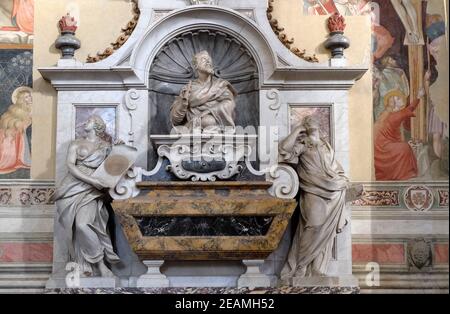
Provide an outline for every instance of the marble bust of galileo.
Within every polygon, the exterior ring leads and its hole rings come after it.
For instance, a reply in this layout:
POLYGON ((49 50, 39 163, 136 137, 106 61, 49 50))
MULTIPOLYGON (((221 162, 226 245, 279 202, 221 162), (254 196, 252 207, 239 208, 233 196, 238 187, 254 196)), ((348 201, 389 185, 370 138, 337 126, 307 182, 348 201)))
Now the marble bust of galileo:
POLYGON ((177 96, 170 110, 170 116, 172 124, 177 130, 191 131, 194 129, 200 129, 204 132, 213 132, 211 133, 234 131, 235 125, 235 98, 237 93, 228 81, 214 77, 214 69, 212 59, 207 51, 202 51, 194 55, 193 60, 193 67, 197 75, 197 79, 190 82, 182 88, 179 96, 177 96))

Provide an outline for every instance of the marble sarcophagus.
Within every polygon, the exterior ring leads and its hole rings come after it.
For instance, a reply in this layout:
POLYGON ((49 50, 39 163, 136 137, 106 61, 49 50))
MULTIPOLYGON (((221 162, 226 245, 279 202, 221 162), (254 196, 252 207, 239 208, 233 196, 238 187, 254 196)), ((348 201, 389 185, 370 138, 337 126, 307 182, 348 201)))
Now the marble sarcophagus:
POLYGON ((124 201, 114 201, 113 207, 120 220, 126 236, 135 253, 143 260, 223 260, 264 259, 277 248, 296 206, 295 200, 284 199, 273 197, 267 192, 272 183, 264 181, 228 182, 142 182, 138 184, 141 191, 140 196, 124 201))

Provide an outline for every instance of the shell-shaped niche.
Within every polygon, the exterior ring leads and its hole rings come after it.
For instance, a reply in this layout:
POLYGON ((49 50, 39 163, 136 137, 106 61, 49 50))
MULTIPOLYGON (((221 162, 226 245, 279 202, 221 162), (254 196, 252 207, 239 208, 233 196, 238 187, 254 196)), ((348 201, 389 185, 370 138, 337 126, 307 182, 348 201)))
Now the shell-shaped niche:
POLYGON ((185 84, 190 80, 195 79, 195 74, 192 65, 193 56, 197 53, 204 50, 208 51, 213 60, 215 71, 215 75, 230 82, 231 84, 254 80, 258 78, 258 71, 255 60, 245 46, 237 40, 222 32, 210 30, 197 30, 183 33, 167 42, 160 51, 155 58, 150 73, 150 78, 158 81, 185 84))
MULTIPOLYGON (((235 125, 245 127, 250 126, 259 127, 259 80, 257 63, 245 45, 225 32, 214 30, 197 29, 184 32, 167 41, 155 56, 149 75, 149 94, 150 130, 151 134, 169 134, 173 128, 170 119, 170 108, 182 88, 191 80, 195 80, 195 73, 192 65, 193 55, 206 49, 212 58, 216 76, 230 82, 237 93, 235 114, 235 125)), ((156 154, 150 149, 149 154, 149 169, 153 168, 157 160, 156 154)), ((174 179, 165 177, 160 179, 169 180, 174 179)))

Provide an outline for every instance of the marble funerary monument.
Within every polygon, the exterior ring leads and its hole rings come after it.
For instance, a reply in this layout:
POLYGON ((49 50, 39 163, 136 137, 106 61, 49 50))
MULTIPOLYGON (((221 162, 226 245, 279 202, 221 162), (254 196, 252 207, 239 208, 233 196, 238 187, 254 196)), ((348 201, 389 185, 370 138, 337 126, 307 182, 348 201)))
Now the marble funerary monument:
POLYGON ((346 176, 349 168, 348 91, 368 69, 347 66, 343 51, 350 46, 344 34, 345 24, 341 15, 332 16, 329 21, 330 37, 324 46, 331 51, 328 63, 320 64, 291 51, 279 40, 267 18, 268 0, 222 1, 141 0, 137 3, 141 16, 130 38, 110 56, 94 63, 81 63, 72 56, 82 43, 76 38, 76 21, 68 15, 60 20, 61 35, 56 42, 63 55, 56 66, 38 69, 58 92, 57 111, 56 214, 55 218, 53 273, 46 288, 85 287, 274 287, 280 285, 307 286, 358 287, 357 280, 352 275, 351 236, 351 219, 346 204, 359 193, 346 176), (295 126, 290 117, 290 110, 299 105, 307 107, 320 105, 330 110, 330 137, 325 138, 317 117, 307 115, 295 126))

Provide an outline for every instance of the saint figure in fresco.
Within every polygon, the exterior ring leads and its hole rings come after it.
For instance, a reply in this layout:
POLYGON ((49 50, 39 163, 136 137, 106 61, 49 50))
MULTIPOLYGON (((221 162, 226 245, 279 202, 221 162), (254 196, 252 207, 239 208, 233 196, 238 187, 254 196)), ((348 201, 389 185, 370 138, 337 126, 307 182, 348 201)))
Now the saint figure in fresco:
POLYGON ((405 45, 424 45, 424 41, 422 32, 419 28, 418 23, 418 15, 413 5, 410 0, 390 0, 399 17, 406 31, 405 45))
POLYGON ((327 15, 332 14, 338 12, 342 15, 346 16, 359 15, 369 14, 371 11, 370 0, 304 0, 304 13, 310 15, 327 15))
POLYGON ((331 14, 338 11, 335 5, 333 0, 304 0, 305 2, 305 6, 308 15, 326 15, 331 14))
POLYGON ((387 93, 393 90, 399 90, 404 96, 408 97, 410 93, 409 86, 409 82, 406 74, 404 70, 400 67, 395 58, 391 56, 386 56, 380 61, 380 65, 374 67, 374 79, 375 77, 374 84, 378 87, 376 92, 380 95, 377 99, 378 103, 374 103, 374 111, 375 121, 377 120, 380 114, 384 111, 385 107, 385 102, 384 100, 387 93))
POLYGON ((34 0, 13 0, 13 4, 11 16, 11 23, 14 27, 1 25, 0 30, 9 31, 21 31, 28 34, 33 34, 34 28, 34 0))
POLYGON ((444 139, 448 139, 449 135, 448 124, 448 101, 449 97, 448 82, 448 59, 445 23, 441 15, 428 15, 426 32, 429 42, 427 46, 430 62, 432 57, 436 63, 436 67, 432 69, 430 64, 424 78, 425 86, 428 98, 428 132, 432 139, 434 154, 439 158, 443 157, 444 139))
POLYGON ((389 49, 394 45, 395 39, 386 28, 376 22, 372 21, 372 49, 373 61, 375 61, 382 58, 389 49))
POLYGON ((374 148, 375 170, 376 180, 381 181, 393 181, 408 180, 418 176, 418 169, 417 160, 413 150, 409 143, 402 140, 401 131, 401 124, 415 116, 415 111, 425 93, 424 89, 421 89, 418 96, 413 102, 406 106, 407 100, 407 96, 399 90, 394 90, 388 93, 384 96, 385 108, 374 125, 374 148))
POLYGON ((300 185, 300 210, 301 214, 300 221, 289 252, 287 261, 281 273, 281 280, 286 281, 293 277, 325 276, 331 259, 334 239, 338 233, 342 232, 349 220, 345 209, 346 199, 346 192, 350 185, 342 167, 336 160, 334 151, 329 143, 324 140, 320 133, 320 122, 313 116, 307 116, 297 128, 281 142, 279 150, 280 156, 279 161, 292 164, 296 167, 300 185))
POLYGON ((0 116, 0 174, 7 174, 15 171, 19 169, 30 169, 31 162, 30 157, 30 153, 27 134, 26 133, 27 128, 30 127, 32 120, 31 116, 32 108, 32 90, 28 87, 19 87, 12 94, 12 104, 5 113, 0 116))
POLYGON ((92 115, 85 124, 86 137, 73 141, 69 146, 66 164, 68 169, 68 173, 56 190, 54 197, 57 209, 57 219, 65 231, 70 262, 76 262, 80 267, 82 277, 89 277, 93 276, 110 277, 114 276, 105 263, 114 264, 120 262, 120 258, 114 251, 109 232, 107 227, 109 215, 105 202, 105 185, 97 178, 92 175, 105 160, 111 151, 111 138, 106 132, 106 124, 100 116, 92 115))
POLYGON ((190 130, 196 128, 200 128, 205 132, 218 132, 227 129, 234 130, 235 126, 234 120, 235 116, 235 98, 237 94, 229 82, 219 78, 214 77, 214 69, 211 57, 208 52, 203 51, 196 54, 193 59, 193 67, 197 75, 197 79, 188 83, 181 91, 180 95, 176 98, 171 108, 170 116, 172 123, 175 128, 182 126, 190 130))
POLYGON ((341 15, 348 16, 352 16, 370 14, 371 10, 370 4, 370 0, 334 0, 336 8, 341 15))

